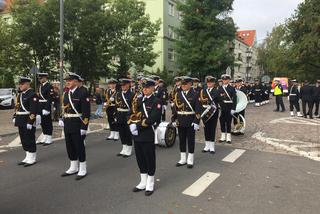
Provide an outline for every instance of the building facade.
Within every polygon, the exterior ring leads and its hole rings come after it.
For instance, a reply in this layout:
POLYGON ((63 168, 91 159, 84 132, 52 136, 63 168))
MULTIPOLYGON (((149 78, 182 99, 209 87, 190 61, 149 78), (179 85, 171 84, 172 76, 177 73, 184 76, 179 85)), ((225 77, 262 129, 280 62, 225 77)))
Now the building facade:
POLYGON ((238 31, 236 37, 234 41, 234 49, 235 61, 233 77, 236 78, 241 78, 247 81, 252 81, 257 78, 261 76, 259 67, 257 63, 257 46, 256 31, 254 30, 250 30, 248 31, 238 31))
POLYGON ((144 68, 148 71, 155 72, 158 70, 162 71, 166 69, 171 72, 175 72, 179 69, 176 64, 176 52, 174 47, 174 43, 177 38, 177 36, 174 29, 179 27, 181 19, 181 13, 177 9, 177 0, 143 0, 146 4, 146 14, 149 14, 151 21, 161 20, 161 25, 160 30, 157 37, 157 40, 154 45, 154 52, 159 54, 159 55, 154 66, 144 68))

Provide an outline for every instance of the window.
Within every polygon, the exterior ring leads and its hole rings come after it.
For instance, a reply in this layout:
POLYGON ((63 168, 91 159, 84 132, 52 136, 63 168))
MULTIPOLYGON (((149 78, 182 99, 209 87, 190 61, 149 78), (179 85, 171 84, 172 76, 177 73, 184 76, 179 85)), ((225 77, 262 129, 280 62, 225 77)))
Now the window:
POLYGON ((174 16, 175 14, 174 8, 174 4, 170 2, 169 3, 169 12, 168 10, 169 14, 169 15, 174 16))
POLYGON ((168 51, 168 59, 171 61, 175 61, 175 56, 174 49, 173 48, 169 48, 168 51))
POLYGON ((181 22, 183 18, 182 16, 182 12, 180 10, 178 13, 178 18, 181 22))
POLYGON ((175 39, 175 35, 174 28, 173 26, 168 26, 168 37, 171 39, 175 39))

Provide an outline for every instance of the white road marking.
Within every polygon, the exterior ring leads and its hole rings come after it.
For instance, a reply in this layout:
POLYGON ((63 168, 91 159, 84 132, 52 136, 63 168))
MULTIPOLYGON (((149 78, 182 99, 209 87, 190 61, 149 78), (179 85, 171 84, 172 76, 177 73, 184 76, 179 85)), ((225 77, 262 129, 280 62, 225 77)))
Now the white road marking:
POLYGON ((219 173, 207 172, 206 173, 190 186, 182 192, 182 194, 187 195, 194 197, 198 197, 204 190, 208 188, 209 185, 217 179, 220 175, 219 173))
POLYGON ((233 163, 245 152, 245 150, 239 149, 235 149, 235 150, 225 157, 222 161, 226 162, 233 163))
POLYGON ((285 118, 281 118, 275 119, 269 122, 273 124, 278 123, 283 123, 294 124, 311 125, 316 126, 320 125, 320 121, 318 120, 312 120, 304 118, 298 117, 283 117, 285 118))
POLYGON ((0 150, 0 153, 6 152, 8 150, 0 150))
MULTIPOLYGON (((9 143, 10 144, 0 146, 0 153, 3 152, 7 152, 7 150, 3 150, 1 149, 10 148, 18 147, 22 146, 21 143, 20 137, 18 135, 14 140, 9 143)), ((102 123, 93 123, 96 125, 100 125, 101 127, 102 128, 91 131, 88 131, 87 134, 90 134, 100 132, 104 130, 104 124, 102 123)), ((62 129, 62 133, 61 137, 57 138, 53 138, 52 141, 52 142, 59 141, 65 139, 64 131, 62 129)))
POLYGON ((284 150, 292 152, 299 155, 316 161, 320 161, 320 151, 309 151, 311 152, 301 150, 298 148, 304 148, 302 147, 311 148, 315 148, 319 147, 319 144, 315 144, 308 142, 299 141, 295 140, 286 140, 273 138, 265 137, 265 133, 261 132, 256 132, 252 137, 275 147, 278 148, 284 149, 284 150), (285 143, 290 143, 288 144, 283 144, 285 143), (295 145, 295 144, 299 144, 300 145, 295 145))

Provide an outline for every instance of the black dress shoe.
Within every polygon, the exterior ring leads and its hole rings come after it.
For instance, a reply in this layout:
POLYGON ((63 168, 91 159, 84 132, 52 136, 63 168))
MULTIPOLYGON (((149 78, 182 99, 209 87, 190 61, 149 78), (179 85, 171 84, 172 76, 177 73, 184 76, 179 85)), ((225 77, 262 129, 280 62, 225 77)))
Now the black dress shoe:
POLYGON ((145 191, 145 196, 151 196, 152 195, 154 191, 145 191))
POLYGON ((140 189, 136 187, 131 191, 136 192, 140 192, 146 190, 144 189, 140 189))
POLYGON ((64 172, 65 173, 61 174, 61 177, 65 177, 73 175, 78 173, 79 172, 70 173, 72 174, 64 172))
POLYGON ((27 164, 24 162, 21 162, 17 163, 17 165, 21 166, 27 164))
POLYGON ((26 167, 29 167, 37 163, 35 162, 31 164, 27 163, 26 163, 22 166, 26 167))
POLYGON ((86 177, 86 175, 82 176, 77 175, 75 179, 76 180, 80 180, 86 177))
POLYGON ((210 151, 210 154, 215 154, 215 151, 210 151))
POLYGON ((208 150, 202 150, 202 153, 208 153, 210 151, 208 150))
POLYGON ((188 163, 187 168, 192 169, 193 167, 193 165, 189 164, 188 163))
POLYGON ((113 139, 114 141, 118 141, 120 139, 113 139))
POLYGON ((122 155, 124 159, 125 158, 129 158, 131 156, 127 155, 122 155))
POLYGON ((185 163, 183 164, 177 163, 176 166, 177 167, 185 166, 187 164, 185 163))
POLYGON ((119 157, 125 156, 123 155, 119 153, 119 154, 116 155, 119 157))
POLYGON ((47 144, 49 143, 43 143, 43 146, 48 146, 52 144, 53 143, 47 144))
POLYGON ((232 142, 230 141, 225 142, 228 144, 232 144, 232 142))
POLYGON ((41 144, 39 145, 44 144, 44 142, 40 142, 35 144, 41 144))

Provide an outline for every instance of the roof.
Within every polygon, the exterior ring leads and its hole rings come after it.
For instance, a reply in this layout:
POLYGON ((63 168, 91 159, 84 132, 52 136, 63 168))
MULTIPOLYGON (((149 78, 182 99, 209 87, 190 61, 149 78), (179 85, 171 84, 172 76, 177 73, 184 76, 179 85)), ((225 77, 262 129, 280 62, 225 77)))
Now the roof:
POLYGON ((256 30, 239 30, 241 31, 237 31, 237 37, 246 44, 252 47, 255 45, 256 41, 256 30))

